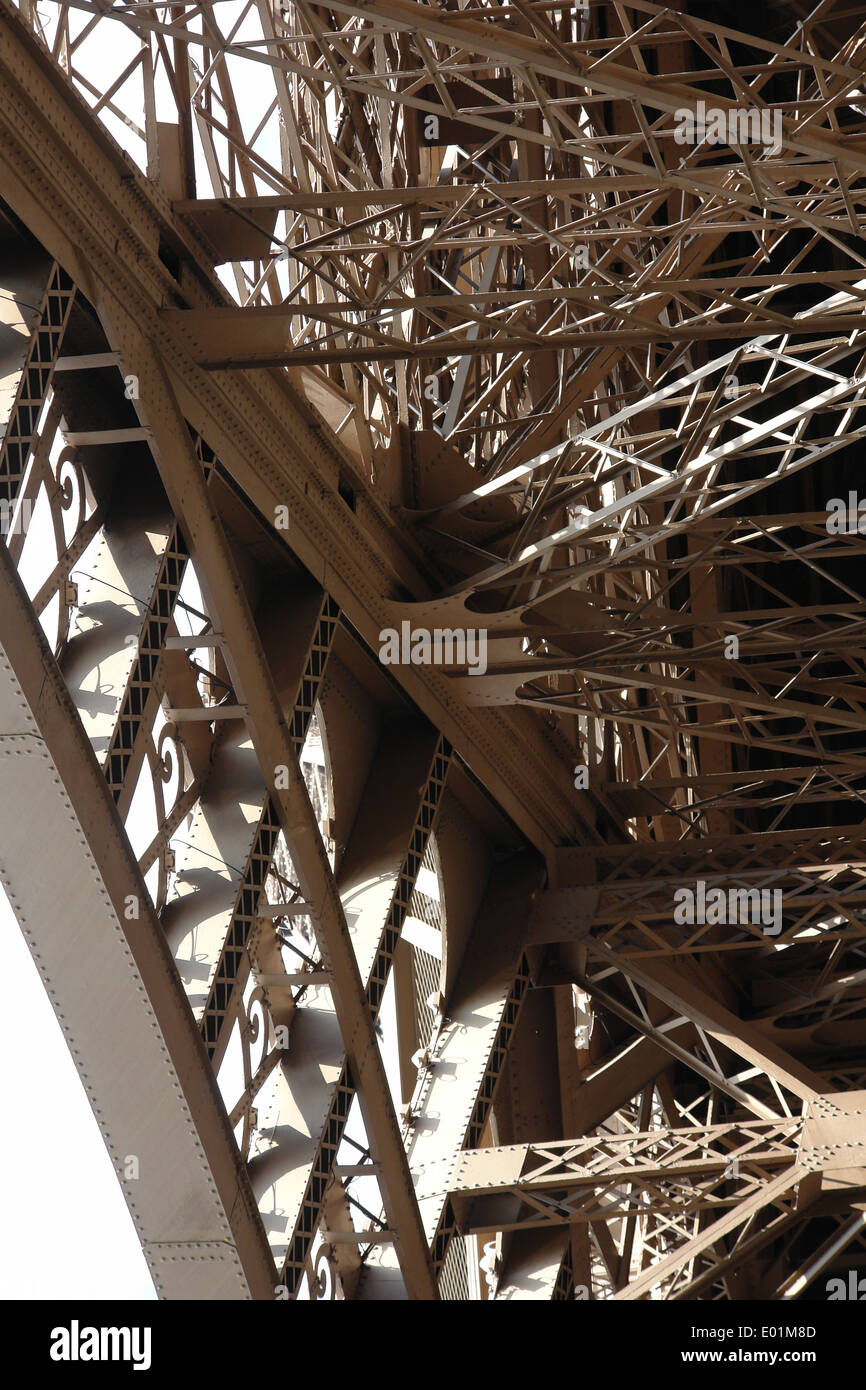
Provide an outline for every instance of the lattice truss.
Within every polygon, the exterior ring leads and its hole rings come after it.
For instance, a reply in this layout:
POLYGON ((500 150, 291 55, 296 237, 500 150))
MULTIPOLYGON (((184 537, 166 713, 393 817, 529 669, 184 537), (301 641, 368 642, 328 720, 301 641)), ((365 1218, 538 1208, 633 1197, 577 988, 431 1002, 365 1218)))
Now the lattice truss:
POLYGON ((842 1255, 850 1268, 863 1265, 863 1212, 841 1222, 817 1211, 808 1230, 796 1198, 791 1149, 803 1136, 802 1119, 711 1123, 718 1101, 708 1089, 684 1109, 665 1086, 649 1088, 599 1130, 591 1150, 577 1142, 519 1146, 519 1150, 475 1151, 454 1182, 455 1189, 472 1196, 469 1223, 486 1222, 484 1189, 495 1187, 499 1202, 506 1193, 521 1204, 521 1223, 538 1226, 569 1221, 587 1234, 570 1243, 558 1271, 553 1299, 665 1299, 670 1300, 763 1298, 783 1301, 798 1297, 842 1255), (485 1183, 492 1175, 487 1155, 495 1152, 499 1161, 507 1154, 520 1175, 510 1188, 507 1175, 485 1183), (727 1208, 725 1222, 711 1219, 710 1209, 727 1208), (574 1274, 579 1261, 586 1283, 579 1286, 574 1274), (779 1253, 787 1242, 792 1248, 788 1259, 779 1253), (687 1119, 688 1129, 672 1128, 687 1119), (654 1128, 636 1133, 651 1121, 654 1128))
MULTIPOLYGON (((862 808, 866 788, 863 533, 827 523, 838 498, 849 521, 866 423, 863 221, 866 204, 866 23, 835 0, 732 16, 723 5, 546 0, 458 3, 21 3, 18 12, 219 273, 223 301, 203 309, 178 294, 159 313, 217 385, 252 368, 281 370, 334 434, 366 494, 395 519, 436 580, 415 611, 453 625, 486 623, 490 656, 485 674, 449 673, 449 688, 461 708, 519 710, 573 776, 585 836, 558 850, 559 882, 593 894, 588 920, 497 983, 448 1165, 425 1127, 462 1016, 440 995, 443 872, 433 834, 452 751, 443 736, 431 743, 375 929, 338 877, 329 758, 320 700, 341 613, 321 592, 282 704, 308 799, 302 832, 263 777, 257 736, 268 720, 237 687, 225 615, 212 615, 179 507, 165 507, 122 573, 113 540, 154 502, 112 492, 113 448, 148 458, 153 438, 97 329, 77 327, 75 348, 102 377, 85 391, 62 347, 75 287, 56 265, 38 315, 2 447, 1 501, 40 526, 13 528, 7 544, 84 720, 173 952, 271 1243, 276 1283, 292 1297, 351 1296, 388 1252, 407 1228, 373 1150, 384 1132, 400 1133, 398 1172, 414 1192, 441 1297, 521 1297, 520 1262, 544 1238, 553 1298, 793 1298, 840 1261, 866 1258, 858 1181, 809 1185, 820 1163, 803 1152, 804 1109, 866 1082, 866 972, 862 808), (531 983, 556 992, 556 1030, 576 1028, 556 1065, 564 1140, 520 1134, 515 1099, 509 1145, 502 1096, 531 983), (392 1108, 359 1114, 365 1087, 339 1037, 363 1026, 374 1037, 408 920, 416 931, 397 1023, 415 1068, 398 1130, 392 1108), (340 1018, 331 993, 333 941, 300 887, 312 853, 356 937, 363 1012, 340 1018), (777 930, 758 916, 679 923, 672 914, 672 890, 701 880, 707 888, 782 895, 777 930), (282 1135, 302 1122, 309 1061, 328 1084, 322 1122, 296 1167, 287 1166, 282 1135), (106 653, 99 677, 119 692, 116 713, 102 714, 85 636, 99 624, 106 653), (112 634, 90 611, 106 588, 119 595, 112 634), (724 139, 708 138, 708 111, 727 123, 724 139), (196 890, 213 873, 213 912, 196 890)), ((188 446, 203 485, 233 517, 221 460, 194 430, 188 446)), ((249 516, 237 529, 249 554, 266 541, 249 516)))

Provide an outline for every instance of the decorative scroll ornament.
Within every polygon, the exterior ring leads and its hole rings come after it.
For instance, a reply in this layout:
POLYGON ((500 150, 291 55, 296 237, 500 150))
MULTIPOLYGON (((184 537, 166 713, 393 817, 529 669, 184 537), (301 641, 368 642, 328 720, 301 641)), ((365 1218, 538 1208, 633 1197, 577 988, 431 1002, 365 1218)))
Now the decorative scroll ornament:
POLYGON ((333 1247, 324 1242, 320 1247, 315 1258, 313 1276, 310 1281, 310 1289, 311 1299, 315 1301, 339 1301, 341 1287, 338 1270, 334 1254, 333 1247))
MULTIPOLYGON (((163 834, 166 844, 170 838, 175 821, 175 811, 185 792, 185 756, 176 723, 167 720, 155 741, 152 728, 146 744, 146 761, 150 775, 158 837, 163 834)), ((168 875, 172 865, 171 856, 164 854, 159 857, 159 875, 155 907, 160 912, 165 904, 168 887, 168 875)))

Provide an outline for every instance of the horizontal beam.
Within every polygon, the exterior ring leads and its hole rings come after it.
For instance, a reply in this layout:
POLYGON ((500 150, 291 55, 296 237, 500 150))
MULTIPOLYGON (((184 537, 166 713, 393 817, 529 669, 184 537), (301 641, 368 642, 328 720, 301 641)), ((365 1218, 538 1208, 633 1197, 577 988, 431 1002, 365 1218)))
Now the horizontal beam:
POLYGON ((593 981, 599 973, 598 967, 611 966, 710 1034, 745 1060, 805 1102, 816 1099, 828 1089, 819 1075, 803 1065, 753 1026, 739 1018, 678 971, 659 961, 638 961, 631 957, 626 957, 597 942, 590 942, 587 949, 597 965, 587 971, 587 983, 593 981))
POLYGON ((793 1162, 793 1151, 804 1124, 799 1116, 788 1120, 753 1121, 705 1127, 699 1126, 622 1134, 598 1134, 583 1139, 519 1144, 465 1151, 459 1156, 449 1184, 451 1193, 494 1193, 500 1190, 532 1192, 549 1188, 566 1191, 677 1176, 720 1174, 734 1163, 783 1166, 793 1162))
MULTIPOLYGON (((619 325, 604 329, 582 328, 575 332, 552 332, 542 335, 507 330, 495 336, 431 338, 366 342, 351 346, 317 345, 285 348, 279 351, 247 347, 245 339, 244 309, 238 309, 236 322, 218 335, 218 348, 203 345, 192 349, 193 358, 206 372, 326 365, 350 363, 433 360, 513 353, 530 354, 603 345, 643 346, 715 340, 751 340, 759 334, 784 332, 788 337, 810 336, 829 332, 847 334, 863 330, 863 312, 813 320, 775 319, 678 325, 652 324, 643 329, 630 329, 619 325), (242 330, 237 346, 231 345, 231 326, 242 330)), ((211 342, 215 341, 206 317, 187 329, 198 327, 200 334, 211 342)), ((164 311, 181 315, 192 314, 196 311, 164 311)), ((343 331, 357 333, 358 329, 348 324, 343 331)), ((615 307, 605 310, 614 318, 615 307)), ((282 336, 288 337, 287 325, 282 336)))

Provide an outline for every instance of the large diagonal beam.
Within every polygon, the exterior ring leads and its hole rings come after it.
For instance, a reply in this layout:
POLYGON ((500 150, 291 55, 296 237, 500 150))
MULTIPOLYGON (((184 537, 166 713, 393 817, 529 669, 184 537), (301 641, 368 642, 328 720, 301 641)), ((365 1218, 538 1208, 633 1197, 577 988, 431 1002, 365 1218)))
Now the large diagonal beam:
MULTIPOLYGON (((653 1046, 660 1052, 683 1063, 705 1079, 716 1089, 728 1095, 736 1102, 760 1118, 771 1119, 775 1112, 759 1096, 755 1096, 744 1086, 727 1076, 717 1060, 714 1066, 705 1061, 696 1051, 696 1032, 691 1019, 679 1018, 674 1027, 656 1028, 636 1010, 625 1006, 612 994, 604 990, 590 973, 578 979, 581 987, 589 992, 595 1001, 628 1023, 641 1035, 645 1046, 653 1046)), ((616 1089, 609 1092, 611 1103, 603 1118, 612 1113, 623 1101, 616 1089)), ((604 1102, 600 1100, 597 1104, 599 1109, 604 1102)))
MULTIPOLYGON (((590 943, 588 949, 596 960, 618 970, 697 1025, 703 1028, 720 1042, 802 1100, 809 1101, 826 1092, 827 1087, 821 1078, 733 1013, 678 971, 659 961, 639 963, 632 958, 624 956, 599 943, 590 943)), ((590 970, 588 979, 592 979, 595 970, 590 970)))
MULTIPOLYGON (((440 738, 431 749, 419 740, 414 749, 398 738, 403 755, 401 769, 393 764, 394 742, 386 737, 384 748, 380 745, 360 819, 347 851, 346 861, 363 867, 360 880, 374 891, 353 897, 342 880, 338 884, 342 899, 359 912, 353 923, 353 943, 371 1019, 377 1027, 381 1004, 427 842, 433 829, 451 752, 440 738), (396 804, 377 817, 376 802, 381 802, 383 772, 389 773, 396 804), (383 904, 379 891, 383 886, 389 895, 383 904), (422 778, 419 800, 418 777, 422 778)), ((321 1219, 327 1187, 357 1087, 350 1060, 321 1047, 321 1031, 325 1021, 322 1010, 303 1009, 295 1026, 288 1079, 292 1082, 292 1100, 301 1112, 285 1152, 278 1146, 251 1163, 254 1186, 285 1180, 276 1190, 288 1233, 282 1280, 291 1296, 298 1293, 315 1231, 321 1219), (320 1038, 319 1052, 311 1045, 310 1032, 320 1038), (306 1066, 299 1078, 298 1052, 306 1066), (302 1048, 294 1047, 297 1034, 302 1048)))
POLYGON ((0 875, 58 1016, 116 1170, 120 1174, 129 1155, 138 1159, 138 1180, 124 1181, 124 1193, 159 1293, 165 1298, 273 1299, 275 1272, 256 1207, 192 1014, 106 782, 5 546, 0 545, 0 740, 4 793, 0 806, 0 875), (41 848, 50 844, 51 872, 46 874, 41 848))

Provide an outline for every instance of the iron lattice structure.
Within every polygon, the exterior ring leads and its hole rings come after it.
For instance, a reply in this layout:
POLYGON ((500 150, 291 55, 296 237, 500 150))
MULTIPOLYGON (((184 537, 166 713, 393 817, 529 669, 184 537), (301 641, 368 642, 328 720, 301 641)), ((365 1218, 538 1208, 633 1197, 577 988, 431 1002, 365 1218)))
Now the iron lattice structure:
POLYGON ((163 1297, 291 1298, 792 1299, 866 1259, 866 1002, 864 540, 857 497, 865 422, 866 24, 856 5, 592 0, 144 3, 0 1, 0 267, 2 271, 0 749, 9 794, 0 813, 0 874, 65 1028, 163 1297), (384 632, 484 633, 484 663, 381 662, 384 632), (34 823, 56 852, 50 875, 33 872, 34 823), (125 1075, 134 1056, 142 1097, 131 1105, 125 1075))

